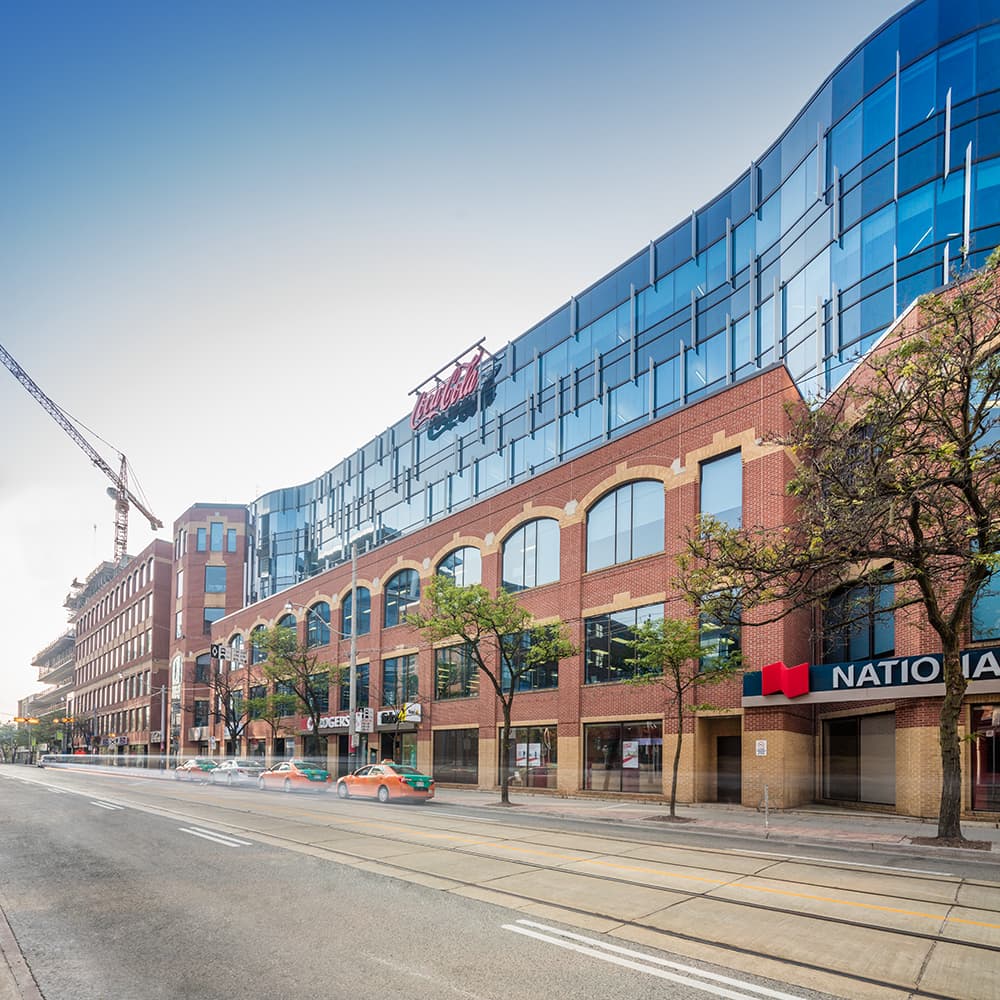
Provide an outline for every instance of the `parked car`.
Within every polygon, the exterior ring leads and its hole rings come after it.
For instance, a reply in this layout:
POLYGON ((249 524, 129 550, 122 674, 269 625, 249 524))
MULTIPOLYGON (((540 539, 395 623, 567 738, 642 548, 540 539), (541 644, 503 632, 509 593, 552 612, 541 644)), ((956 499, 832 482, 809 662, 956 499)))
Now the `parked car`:
POLYGON ((293 759, 276 763, 261 773, 257 779, 258 787, 262 790, 270 789, 291 792, 297 789, 323 792, 329 787, 331 780, 329 771, 317 763, 305 760, 293 759))
POLYGON ((36 760, 36 766, 43 768, 58 763, 58 756, 53 754, 43 754, 36 760))
POLYGON ((210 780, 213 784, 221 783, 231 787, 240 784, 254 784, 265 768, 263 762, 258 760, 230 758, 223 760, 213 769, 209 772, 210 780))
POLYGON ((410 766, 398 764, 392 761, 384 761, 379 764, 365 766, 339 779, 336 786, 338 795, 342 798, 354 796, 375 798, 384 803, 394 799, 407 799, 428 800, 434 797, 435 783, 431 777, 410 766))
POLYGON ((174 777, 178 780, 193 780, 204 781, 208 780, 206 776, 208 772, 213 771, 218 765, 217 761, 211 758, 197 757, 185 761, 175 768, 174 777))

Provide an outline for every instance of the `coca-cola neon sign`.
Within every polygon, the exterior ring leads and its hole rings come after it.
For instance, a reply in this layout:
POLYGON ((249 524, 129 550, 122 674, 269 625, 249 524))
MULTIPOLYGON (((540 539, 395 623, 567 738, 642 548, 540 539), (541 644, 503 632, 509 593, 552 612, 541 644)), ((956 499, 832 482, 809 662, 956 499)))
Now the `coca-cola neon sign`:
POLYGON ((477 344, 473 355, 466 361, 457 361, 449 376, 442 380, 436 375, 431 377, 437 381, 433 388, 424 391, 414 390, 417 397, 411 414, 410 425, 413 431, 419 431, 424 425, 443 417, 475 399, 481 388, 493 380, 495 369, 494 361, 481 346, 477 344), (486 365, 483 359, 489 359, 486 365))

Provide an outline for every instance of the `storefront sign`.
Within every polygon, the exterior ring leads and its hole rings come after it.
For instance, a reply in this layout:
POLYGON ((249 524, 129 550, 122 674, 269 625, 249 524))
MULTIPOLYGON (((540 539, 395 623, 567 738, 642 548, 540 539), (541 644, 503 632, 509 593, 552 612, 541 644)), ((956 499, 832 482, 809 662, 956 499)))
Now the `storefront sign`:
MULTIPOLYGON (((349 730, 350 726, 349 722, 350 718, 349 714, 332 716, 323 716, 319 718, 319 731, 332 730, 349 730)), ((314 722, 310 716, 302 720, 300 728, 302 732, 314 732, 314 722)), ((355 730, 360 732, 361 718, 360 710, 356 715, 356 723, 355 730)))
POLYGON ((378 713, 378 726, 392 726, 398 723, 419 723, 421 719, 421 703, 405 703, 397 709, 391 709, 383 710, 378 713))
MULTIPOLYGON (((788 668, 781 661, 765 666, 761 672, 745 674, 743 680, 743 706, 758 706, 793 702, 802 703, 916 697, 934 697, 942 695, 944 690, 942 658, 940 654, 924 654, 910 657, 889 657, 877 660, 829 664, 801 664, 788 668)), ((1000 692, 1000 647, 966 650, 961 655, 962 670, 970 685, 970 691, 1000 692)))
POLYGON ((411 413, 410 424, 412 431, 418 431, 429 424, 428 434, 433 438, 476 411, 477 402, 481 401, 485 407, 492 400, 495 389, 494 382, 500 366, 498 360, 477 344, 474 353, 467 361, 458 361, 449 375, 442 380, 437 373, 426 381, 435 383, 433 388, 423 391, 415 390, 417 398, 411 413))
POLYGON ((767 757, 767 740, 765 739, 755 740, 755 755, 759 757, 767 757))

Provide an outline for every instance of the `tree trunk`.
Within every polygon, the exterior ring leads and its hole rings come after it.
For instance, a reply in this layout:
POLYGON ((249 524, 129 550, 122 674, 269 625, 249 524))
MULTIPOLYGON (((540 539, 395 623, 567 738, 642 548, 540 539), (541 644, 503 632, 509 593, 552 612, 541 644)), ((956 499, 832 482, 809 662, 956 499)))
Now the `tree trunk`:
POLYGON ((669 814, 671 818, 676 818, 676 800, 679 764, 680 760, 683 735, 683 692, 678 692, 676 697, 677 711, 678 734, 673 762, 669 814))
POLYGON ((509 763, 511 705, 506 701, 502 699, 503 715, 503 726, 501 736, 500 760, 501 774, 501 803, 509 805, 509 763))
POLYGON ((943 650, 943 669, 945 684, 945 694, 941 709, 939 734, 942 770, 942 781, 939 813, 938 838, 962 838, 961 817, 961 747, 958 728, 967 681, 962 673, 958 644, 948 643, 943 650))

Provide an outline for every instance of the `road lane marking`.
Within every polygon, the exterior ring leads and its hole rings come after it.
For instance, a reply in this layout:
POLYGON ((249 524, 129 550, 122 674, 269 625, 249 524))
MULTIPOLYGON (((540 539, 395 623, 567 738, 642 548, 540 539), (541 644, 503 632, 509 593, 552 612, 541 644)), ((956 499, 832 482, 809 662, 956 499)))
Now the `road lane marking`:
POLYGON ((123 810, 125 807, 112 803, 92 800, 90 804, 109 810, 123 810))
POLYGON ((953 873, 947 872, 855 862, 837 859, 764 852, 753 851, 746 854, 752 857, 769 857, 791 862, 800 861, 815 862, 830 866, 845 866, 874 869, 891 873, 899 872, 955 878, 960 877, 953 873))
POLYGON ((240 839, 223 834, 217 831, 206 830, 199 828, 178 828, 182 832, 215 842, 229 847, 252 846, 252 842, 245 841, 240 839))
POLYGON ((549 943, 559 947, 708 993, 729 1000, 758 1000, 761 996, 775 1000, 802 1000, 799 996, 782 992, 666 960, 531 921, 520 920, 515 924, 503 924, 503 929, 549 943), (725 987, 735 986, 740 992, 725 987), (669 972, 668 968, 679 972, 669 972), (540 928, 544 933, 533 928, 540 928))

